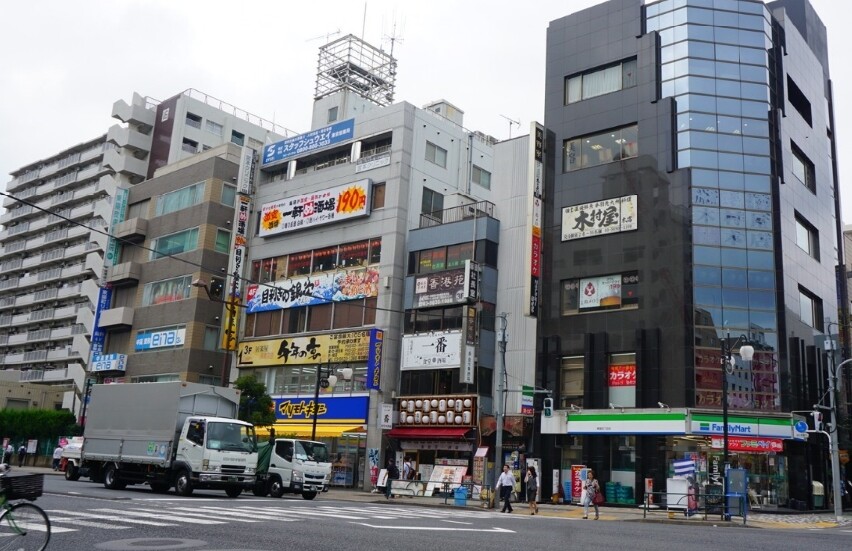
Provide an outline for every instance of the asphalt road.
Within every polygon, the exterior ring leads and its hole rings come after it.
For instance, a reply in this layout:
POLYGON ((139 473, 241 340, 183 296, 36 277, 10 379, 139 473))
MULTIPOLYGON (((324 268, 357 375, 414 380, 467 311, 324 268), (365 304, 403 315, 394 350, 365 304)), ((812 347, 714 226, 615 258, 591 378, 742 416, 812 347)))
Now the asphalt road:
POLYGON ((584 549, 664 550, 673 548, 757 550, 848 549, 852 544, 852 530, 771 530, 732 526, 682 526, 625 521, 611 522, 530 516, 519 507, 510 515, 494 511, 415 506, 399 501, 372 503, 335 500, 324 494, 312 501, 286 495, 281 499, 253 497, 250 493, 231 500, 223 492, 197 491, 191 498, 154 494, 146 487, 131 487, 122 491, 111 491, 89 481, 68 482, 58 476, 45 477, 45 494, 36 501, 48 514, 53 525, 50 550, 100 550, 115 551, 146 550, 251 551, 291 549, 320 550, 376 549, 493 551, 497 549, 545 550, 584 549))

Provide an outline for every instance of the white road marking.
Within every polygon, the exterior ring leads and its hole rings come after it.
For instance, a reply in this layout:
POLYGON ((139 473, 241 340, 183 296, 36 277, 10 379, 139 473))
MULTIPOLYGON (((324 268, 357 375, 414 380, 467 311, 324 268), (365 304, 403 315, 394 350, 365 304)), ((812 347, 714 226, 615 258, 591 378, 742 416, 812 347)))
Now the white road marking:
MULTIPOLYGON (((129 526, 122 526, 90 521, 79 519, 81 518, 69 517, 61 517, 54 515, 49 517, 52 527, 52 531, 55 527, 55 523, 71 523, 75 526, 80 526, 94 528, 98 528, 110 530, 114 530, 129 529, 129 526)), ((72 529, 68 529, 68 531, 72 531, 72 529)))
POLYGON ((494 527, 490 529, 464 528, 438 527, 423 527, 401 526, 388 526, 374 525, 356 522, 351 524, 357 524, 372 528, 379 529, 405 530, 436 531, 454 531, 477 532, 506 533, 515 533, 515 531, 498 527, 494 527))
POLYGON ((165 514, 151 513, 140 511, 134 509, 118 510, 106 508, 92 509, 92 511, 110 513, 138 517, 170 521, 204 525, 212 525, 227 524, 225 522, 209 519, 196 519, 185 517, 176 517, 165 514))
POLYGON ((470 522, 468 522, 456 521, 444 519, 440 519, 442 523, 443 522, 456 524, 469 525, 474 524, 470 522))
POLYGON ((63 514, 75 517, 90 518, 101 520, 109 520, 123 522, 133 524, 138 524, 154 526, 167 527, 177 526, 176 524, 170 523, 159 522, 151 520, 132 519, 126 518, 120 514, 114 515, 110 515, 87 513, 80 511, 54 510, 45 510, 49 513, 54 513, 63 514))

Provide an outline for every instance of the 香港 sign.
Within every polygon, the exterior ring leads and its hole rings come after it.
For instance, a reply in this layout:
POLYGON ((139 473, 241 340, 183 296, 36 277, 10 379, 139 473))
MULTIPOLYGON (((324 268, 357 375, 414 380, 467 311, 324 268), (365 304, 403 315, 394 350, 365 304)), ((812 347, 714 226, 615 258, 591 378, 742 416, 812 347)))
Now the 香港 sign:
POLYGON ((126 371, 127 354, 113 354, 93 356, 92 367, 90 371, 94 372, 109 371, 126 371))
POLYGON ((263 152, 262 168, 265 168, 276 165, 298 155, 311 152, 352 139, 354 135, 354 118, 340 122, 265 146, 263 152))
POLYGON ((609 384, 610 387, 625 386, 636 386, 636 364, 613 364, 609 366, 608 374, 609 384))
POLYGON ((258 236, 264 237, 370 215, 370 200, 371 180, 364 179, 355 182, 306 194, 288 197, 262 205, 260 211, 260 224, 258 236))
POLYGON ((627 231, 637 230, 637 195, 622 197, 569 206, 562 209, 562 241, 577 239, 627 231))
POLYGON ((463 303, 470 299, 475 299, 478 294, 478 283, 479 273, 477 265, 469 260, 465 260, 465 268, 461 268, 443 271, 421 276, 415 278, 415 283, 413 308, 418 308, 463 303))
POLYGON ((287 365, 311 365, 318 364, 375 361, 375 348, 381 344, 384 331, 374 328, 369 330, 323 334, 307 336, 282 337, 271 339, 247 341, 241 342, 238 353, 238 367, 263 367, 287 365))
POLYGON ((158 331, 140 331, 137 335, 135 342, 135 351, 141 351, 160 348, 176 347, 184 345, 186 328, 181 328, 158 331))
POLYGON ((268 284, 252 284, 248 286, 246 296, 246 310, 248 314, 266 311, 313 305, 319 305, 378 296, 379 268, 359 268, 321 273, 309 276, 296 277, 268 284))
MULTIPOLYGON (((783 439, 779 438, 758 438, 740 437, 736 436, 732 437, 728 437, 728 446, 729 450, 735 452, 756 453, 783 452, 783 439)), ((715 449, 724 449, 724 438, 715 436, 711 438, 711 447, 715 449)))
POLYGON ((450 332, 439 332, 411 335, 403 335, 402 346, 401 370, 414 370, 460 368, 462 363, 462 331, 452 331, 450 332))
POLYGON ((312 396, 287 396, 274 398, 275 415, 277 420, 293 423, 312 423, 316 415, 317 424, 330 423, 344 423, 348 422, 361 424, 366 423, 368 410, 369 396, 335 396, 321 395, 317 403, 312 396))

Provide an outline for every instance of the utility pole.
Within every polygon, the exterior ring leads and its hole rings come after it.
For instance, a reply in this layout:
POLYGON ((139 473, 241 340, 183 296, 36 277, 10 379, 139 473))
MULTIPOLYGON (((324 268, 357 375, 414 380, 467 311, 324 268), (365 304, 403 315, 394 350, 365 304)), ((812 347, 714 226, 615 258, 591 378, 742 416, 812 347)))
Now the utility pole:
MULTIPOLYGON (((505 391, 504 384, 506 372, 506 365, 505 358, 508 338, 507 337, 507 312, 502 312, 497 316, 501 321, 501 327, 498 336, 498 343, 501 361, 498 376, 497 392, 495 404, 496 429, 495 442, 495 449, 492 488, 496 490, 496 484, 502 470, 503 424, 503 418, 505 413, 503 410, 503 404, 505 391)), ((496 495, 494 501, 496 507, 499 502, 496 495)))
POLYGON ((844 365, 852 361, 852 359, 846 360, 835 366, 834 363, 834 351, 836 344, 834 340, 829 337, 825 339, 825 346, 829 359, 829 388, 831 417, 831 426, 829 430, 829 434, 831 465, 833 484, 834 509, 836 522, 840 523, 843 516, 841 493, 841 488, 840 465, 839 461, 838 418, 835 401, 837 374, 844 365))

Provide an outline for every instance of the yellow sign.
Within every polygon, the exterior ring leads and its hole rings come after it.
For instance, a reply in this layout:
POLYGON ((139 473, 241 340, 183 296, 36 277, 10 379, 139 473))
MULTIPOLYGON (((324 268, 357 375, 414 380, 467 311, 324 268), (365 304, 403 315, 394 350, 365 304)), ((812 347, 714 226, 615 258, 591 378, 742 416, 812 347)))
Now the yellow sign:
POLYGON ((240 342, 237 367, 263 367, 289 365, 311 365, 329 363, 357 362, 366 361, 369 355, 370 330, 308 336, 282 337, 272 339, 240 342))
POLYGON ((233 351, 237 350, 237 339, 238 313, 239 303, 237 298, 232 298, 226 303, 225 314, 225 319, 222 328, 222 333, 221 348, 228 351, 233 351))

